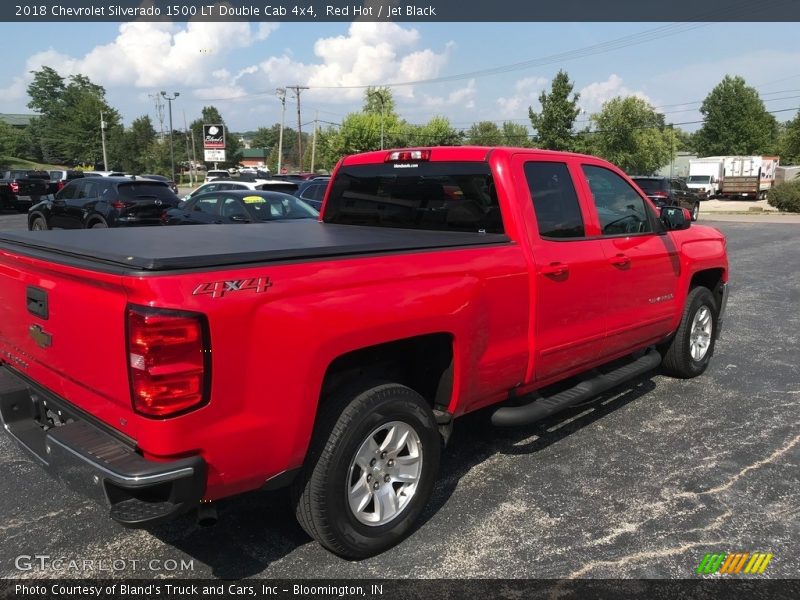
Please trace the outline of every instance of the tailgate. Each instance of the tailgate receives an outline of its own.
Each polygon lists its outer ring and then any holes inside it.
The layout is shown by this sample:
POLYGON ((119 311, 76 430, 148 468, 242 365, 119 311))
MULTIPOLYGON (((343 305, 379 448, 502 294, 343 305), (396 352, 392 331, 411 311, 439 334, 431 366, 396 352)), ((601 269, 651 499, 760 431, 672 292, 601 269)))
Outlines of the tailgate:
POLYGON ((48 180, 37 178, 29 178, 27 179, 22 179, 18 180, 19 191, 17 195, 30 196, 39 196, 48 194, 49 182, 49 178, 48 180))
POLYGON ((0 361, 57 395, 131 437, 135 437, 133 413, 128 378, 125 342, 125 310, 127 298, 119 276, 62 265, 18 255, 0 244, 0 361))

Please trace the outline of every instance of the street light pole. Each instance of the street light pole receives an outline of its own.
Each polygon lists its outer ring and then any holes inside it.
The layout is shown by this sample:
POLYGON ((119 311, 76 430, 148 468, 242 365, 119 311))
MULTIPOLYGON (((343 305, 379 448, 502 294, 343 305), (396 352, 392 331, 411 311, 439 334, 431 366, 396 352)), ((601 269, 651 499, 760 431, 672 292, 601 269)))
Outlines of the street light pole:
POLYGON ((277 173, 281 175, 282 159, 282 150, 283 136, 285 117, 286 93, 286 88, 279 88, 275 91, 282 105, 281 122, 279 133, 279 141, 277 167, 277 173))
POLYGON ((172 180, 177 182, 175 167, 173 140, 172 102, 174 100, 181 94, 178 92, 173 92, 173 96, 168 96, 166 91, 161 91, 161 95, 168 101, 169 111, 170 142, 171 172, 172 180))
POLYGON ((105 135, 106 123, 104 119, 103 111, 100 112, 101 122, 101 140, 102 144, 103 164, 103 170, 109 170, 107 158, 105 135))

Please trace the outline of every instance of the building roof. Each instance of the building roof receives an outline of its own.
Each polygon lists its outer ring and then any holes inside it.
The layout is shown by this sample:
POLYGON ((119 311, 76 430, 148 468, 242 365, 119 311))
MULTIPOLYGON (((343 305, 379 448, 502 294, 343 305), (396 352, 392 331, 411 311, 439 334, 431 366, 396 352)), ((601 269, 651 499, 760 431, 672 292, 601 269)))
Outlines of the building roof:
POLYGON ((0 113, 0 120, 5 122, 12 126, 19 127, 24 127, 29 125, 32 118, 34 118, 38 115, 32 114, 4 113, 0 113))

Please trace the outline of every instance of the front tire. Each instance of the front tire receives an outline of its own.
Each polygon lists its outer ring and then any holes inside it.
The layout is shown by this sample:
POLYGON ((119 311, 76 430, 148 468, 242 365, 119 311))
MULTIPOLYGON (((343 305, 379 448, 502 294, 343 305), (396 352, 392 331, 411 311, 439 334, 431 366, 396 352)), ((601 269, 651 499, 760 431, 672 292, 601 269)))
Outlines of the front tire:
POLYGON ((700 203, 696 202, 693 207, 692 209, 691 216, 691 220, 693 221, 697 221, 699 216, 700 208, 700 203))
POLYGON ((305 531, 327 549, 345 558, 360 559, 376 555, 397 544, 409 534, 431 495, 440 461, 441 441, 433 414, 425 399, 409 388, 392 382, 376 385, 358 393, 344 393, 322 404, 304 468, 293 485, 292 496, 298 520, 305 531))
POLYGON ((662 350, 663 360, 662 367, 664 372, 677 378, 692 378, 701 374, 706 370, 714 350, 717 324, 717 306, 711 291, 704 287, 695 287, 689 292, 679 326, 673 338, 662 350))
POLYGON ((48 230, 49 228, 44 218, 40 216, 37 216, 32 219, 28 228, 32 231, 37 231, 48 230))
POLYGON ((105 220, 100 219, 93 222, 89 225, 89 228, 93 229, 108 228, 108 225, 105 220))

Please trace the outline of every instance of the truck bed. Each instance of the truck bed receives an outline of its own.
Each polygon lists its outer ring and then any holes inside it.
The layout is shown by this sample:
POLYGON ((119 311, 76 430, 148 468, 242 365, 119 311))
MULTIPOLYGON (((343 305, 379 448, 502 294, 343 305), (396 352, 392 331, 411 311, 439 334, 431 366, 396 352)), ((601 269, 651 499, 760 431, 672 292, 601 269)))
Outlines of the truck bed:
POLYGON ((299 220, 245 225, 208 225, 77 230, 56 230, 41 232, 0 232, 0 250, 6 249, 16 253, 105 272, 119 273, 200 269, 265 262, 307 260, 356 255, 466 247, 510 242, 506 235, 465 232, 448 232, 330 224, 309 220, 299 220))

